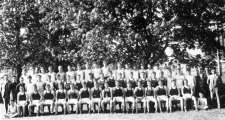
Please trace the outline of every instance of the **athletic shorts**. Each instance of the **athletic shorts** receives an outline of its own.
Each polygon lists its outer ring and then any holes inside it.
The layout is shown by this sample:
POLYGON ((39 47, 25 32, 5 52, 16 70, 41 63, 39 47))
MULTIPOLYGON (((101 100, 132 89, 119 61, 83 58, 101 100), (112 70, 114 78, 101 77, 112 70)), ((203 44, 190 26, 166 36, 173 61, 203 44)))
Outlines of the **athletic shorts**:
POLYGON ((19 106, 25 106, 27 103, 27 101, 18 101, 17 104, 19 106))
POLYGON ((40 100, 33 100, 32 103, 29 104, 29 106, 37 106, 41 105, 41 104, 40 100))
POLYGON ((122 97, 114 97, 113 100, 115 102, 124 102, 124 98, 122 97))
POLYGON ((167 101, 168 99, 169 98, 165 95, 159 95, 161 96, 157 96, 158 101, 167 101))
POLYGON ((156 99, 152 96, 148 96, 145 98, 147 103, 149 101, 156 102, 156 99))
POLYGON ((95 98, 91 99, 92 103, 100 103, 101 102, 101 98, 95 98))
POLYGON ((53 100, 46 100, 42 103, 45 105, 52 105, 54 103, 53 100))
POLYGON ((126 97, 125 100, 125 102, 134 102, 135 101, 134 97, 126 97))
POLYGON ((90 104, 91 102, 92 101, 88 98, 81 98, 80 101, 81 104, 90 104))
POLYGON ((56 102, 56 104, 65 104, 66 102, 66 100, 64 99, 58 99, 56 102))
POLYGON ((136 102, 145 102, 145 99, 142 97, 137 97, 136 100, 136 102))
POLYGON ((105 98, 103 98, 102 102, 105 103, 112 101, 111 100, 111 98, 109 97, 105 98))
POLYGON ((182 98, 180 96, 174 95, 172 96, 170 96, 170 100, 181 100, 182 98))
POLYGON ((183 98, 187 99, 189 99, 187 98, 192 99, 192 95, 190 94, 185 94, 184 93, 183 98))
POLYGON ((69 99, 67 103, 70 104, 77 104, 78 102, 78 100, 76 99, 69 99))

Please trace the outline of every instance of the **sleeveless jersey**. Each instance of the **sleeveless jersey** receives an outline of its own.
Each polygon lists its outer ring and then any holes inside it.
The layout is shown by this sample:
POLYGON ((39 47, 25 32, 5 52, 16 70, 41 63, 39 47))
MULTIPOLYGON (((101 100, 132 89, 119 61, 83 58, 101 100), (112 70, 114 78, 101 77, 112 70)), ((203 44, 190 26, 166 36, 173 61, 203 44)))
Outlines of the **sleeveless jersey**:
POLYGON ((51 91, 48 92, 47 90, 44 95, 44 99, 47 100, 51 100, 55 97, 54 96, 51 92, 51 91))
POLYGON ((144 91, 141 89, 137 89, 135 93, 136 96, 139 97, 143 97, 144 95, 144 91))
POLYGON ((126 93, 126 97, 132 97, 133 95, 133 90, 131 89, 127 89, 126 93))
POLYGON ((152 89, 147 88, 146 92, 146 96, 154 96, 154 90, 152 89))
POLYGON ((164 88, 163 86, 163 88, 159 88, 157 92, 158 95, 166 95, 166 90, 164 88))
POLYGON ((89 98, 90 94, 87 88, 85 91, 84 89, 81 93, 81 98, 89 98))
POLYGON ((65 99, 66 96, 64 92, 60 92, 58 91, 57 95, 57 99, 65 99))
POLYGON ((70 91, 69 94, 69 99, 77 99, 78 98, 78 94, 74 91, 70 91))
POLYGON ((32 96, 33 100, 40 100, 41 97, 39 93, 33 93, 32 96))
POLYGON ((178 95, 179 93, 177 88, 171 88, 170 91, 170 95, 178 95))
POLYGON ((114 96, 113 94, 114 97, 119 97, 123 96, 123 92, 121 88, 116 88, 114 92, 114 96))
POLYGON ((104 97, 111 97, 110 90, 111 89, 105 89, 104 92, 104 97))
POLYGON ((19 99, 19 101, 25 101, 26 99, 26 94, 24 93, 22 94, 20 94, 19 99))
POLYGON ((186 94, 191 94, 191 89, 186 87, 183 88, 183 93, 186 94))

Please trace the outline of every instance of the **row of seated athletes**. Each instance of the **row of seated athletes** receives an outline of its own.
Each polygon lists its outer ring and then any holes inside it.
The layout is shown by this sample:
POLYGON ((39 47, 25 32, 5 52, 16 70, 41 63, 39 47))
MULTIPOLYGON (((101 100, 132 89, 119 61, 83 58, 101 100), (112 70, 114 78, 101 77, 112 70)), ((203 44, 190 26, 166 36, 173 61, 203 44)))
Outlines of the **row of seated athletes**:
POLYGON ((144 89, 140 81, 138 82, 137 86, 133 89, 130 82, 127 83, 127 88, 120 87, 120 84, 117 80, 114 88, 109 88, 107 81, 104 84, 104 89, 100 89, 98 82, 94 81, 94 86, 92 89, 88 89, 85 82, 80 90, 75 89, 75 85, 70 83, 70 89, 67 91, 64 89, 62 84, 59 84, 59 89, 54 92, 49 84, 46 85, 46 90, 41 93, 37 90, 37 87, 34 83, 34 90, 29 96, 25 91, 24 87, 21 86, 18 94, 17 95, 17 104, 19 115, 25 116, 26 111, 25 110, 28 105, 29 115, 31 115, 34 111, 33 107, 37 108, 37 116, 39 113, 43 113, 44 107, 48 105, 49 112, 52 113, 58 114, 58 110, 59 106, 61 106, 65 115, 67 112, 71 113, 72 111, 76 111, 76 113, 82 113, 83 109, 83 105, 87 105, 89 113, 98 111, 98 112, 105 112, 108 104, 110 112, 116 111, 116 105, 119 105, 119 107, 122 112, 129 111, 130 108, 133 112, 138 110, 138 103, 141 103, 141 108, 145 110, 143 112, 150 111, 150 102, 154 103, 154 108, 155 112, 160 111, 161 113, 164 106, 168 112, 172 112, 173 101, 176 101, 180 103, 180 109, 186 111, 187 111, 187 101, 190 100, 194 103, 195 110, 205 108, 203 109, 207 108, 207 100, 202 95, 197 100, 192 94, 193 92, 188 83, 186 79, 180 92, 176 85, 176 81, 173 81, 170 89, 168 90, 166 86, 163 85, 162 81, 159 81, 159 85, 155 88, 153 88, 150 81, 147 82, 147 87, 144 89))

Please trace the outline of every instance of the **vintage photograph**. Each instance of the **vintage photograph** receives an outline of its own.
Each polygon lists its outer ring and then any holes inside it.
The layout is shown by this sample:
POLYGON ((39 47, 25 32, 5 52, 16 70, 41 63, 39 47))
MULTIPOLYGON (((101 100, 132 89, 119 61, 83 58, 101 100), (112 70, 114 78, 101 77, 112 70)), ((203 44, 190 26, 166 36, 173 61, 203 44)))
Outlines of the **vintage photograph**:
POLYGON ((0 0, 0 119, 37 120, 225 120, 225 0, 0 0))

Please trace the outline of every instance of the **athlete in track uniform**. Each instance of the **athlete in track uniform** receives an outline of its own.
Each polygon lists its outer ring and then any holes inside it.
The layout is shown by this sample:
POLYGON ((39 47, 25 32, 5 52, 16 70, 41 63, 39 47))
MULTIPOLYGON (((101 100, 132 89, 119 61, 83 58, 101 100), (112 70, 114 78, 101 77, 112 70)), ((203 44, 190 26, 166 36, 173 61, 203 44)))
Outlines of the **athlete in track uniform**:
POLYGON ((91 112, 91 95, 90 90, 91 89, 87 88, 86 83, 85 81, 83 84, 83 87, 81 88, 79 93, 80 97, 80 102, 79 100, 80 108, 80 112, 82 113, 84 103, 85 104, 87 104, 89 113, 91 112))
POLYGON ((63 67, 62 66, 58 66, 58 71, 57 75, 60 75, 60 80, 63 82, 67 81, 66 80, 66 74, 63 70, 63 67))
POLYGON ((125 88, 125 105, 127 113, 128 112, 130 107, 131 108, 132 108, 132 114, 134 112, 135 106, 134 90, 132 87, 132 84, 129 82, 127 82, 127 88, 125 88), (132 107, 131 106, 132 104, 132 107))
POLYGON ((136 113, 138 112, 138 108, 137 104, 140 103, 141 103, 141 108, 145 109, 144 110, 144 112, 146 112, 146 108, 145 95, 145 91, 143 87, 142 86, 141 81, 138 81, 137 86, 134 91, 135 99, 136 113))
POLYGON ((48 67, 48 71, 47 75, 51 76, 51 82, 55 82, 56 80, 56 74, 53 70, 52 66, 50 66, 48 67))
POLYGON ((169 105, 169 100, 167 94, 167 88, 168 87, 164 86, 162 81, 159 81, 159 85, 155 88, 156 94, 157 99, 160 111, 161 113, 162 111, 162 102, 166 102, 166 109, 168 113, 169 105))
POLYGON ((113 72, 111 71, 109 71, 109 77, 107 79, 108 84, 110 88, 116 87, 115 86, 115 77, 113 76, 113 72))
POLYGON ((47 106, 48 108, 49 113, 53 113, 54 109, 54 103, 55 97, 55 93, 53 87, 52 89, 50 84, 47 84, 43 93, 43 95, 42 99, 43 97, 42 108, 44 111, 44 107, 47 106))
POLYGON ((109 74, 109 68, 106 61, 103 61, 103 68, 102 66, 101 70, 106 80, 108 78, 109 74))
POLYGON ((181 90, 182 92, 183 99, 184 101, 184 109, 186 113, 187 109, 187 100, 190 99, 194 102, 195 110, 199 109, 198 108, 197 105, 197 101, 195 97, 193 95, 193 91, 189 85, 188 86, 188 81, 186 80, 184 80, 184 84, 181 90))
POLYGON ((59 88, 56 92, 56 96, 55 109, 55 114, 58 114, 58 107, 61 106, 63 110, 64 114, 66 114, 66 92, 63 88, 63 85, 61 84, 59 84, 59 88))
POLYGON ((110 87, 109 89, 108 82, 105 82, 104 85, 104 89, 102 91, 102 96, 103 98, 101 104, 102 109, 105 113, 106 109, 106 105, 109 104, 110 112, 111 114, 112 106, 112 92, 110 87))
POLYGON ((29 114, 30 117, 31 115, 33 106, 34 107, 38 108, 37 109, 37 116, 39 116, 41 107, 42 106, 42 102, 41 98, 42 100, 40 93, 38 93, 37 87, 35 83, 33 86, 33 91, 30 96, 30 102, 28 106, 29 114))
POLYGON ((72 84, 70 84, 70 88, 67 93, 67 98, 68 100, 66 104, 67 106, 67 110, 70 114, 73 110, 76 110, 76 113, 78 113, 79 103, 78 105, 79 101, 78 100, 79 96, 79 92, 76 88, 75 90, 75 86, 72 82, 72 84))
POLYGON ((124 78, 126 82, 128 82, 130 78, 131 74, 131 70, 132 71, 127 63, 126 65, 125 63, 125 67, 124 74, 125 75, 124 78))
POLYGON ((66 80, 70 79, 70 80, 73 84, 75 81, 75 71, 73 71, 71 66, 69 64, 67 67, 68 72, 67 70, 66 75, 66 80))
POLYGON ((19 91, 17 95, 17 107, 19 115, 21 115, 21 112, 23 116, 25 116, 25 112, 27 104, 28 96, 25 91, 24 86, 20 86, 19 89, 19 91))
POLYGON ((116 84, 112 91, 112 96, 113 94, 112 98, 113 96, 113 107, 115 112, 116 108, 116 104, 119 104, 120 108, 121 111, 121 108, 123 113, 125 108, 124 107, 124 91, 122 87, 120 87, 120 85, 119 81, 115 81, 117 82, 114 84, 116 84))
POLYGON ((84 79, 84 74, 82 69, 81 71, 81 66, 79 65, 77 65, 76 78, 76 85, 78 88, 79 91, 82 87, 82 85, 84 81, 83 77, 84 79))
POLYGON ((148 103, 153 102, 154 104, 155 111, 156 113, 158 109, 158 105, 157 100, 155 95, 155 91, 153 87, 152 86, 151 81, 147 81, 147 86, 145 90, 145 98, 146 102, 147 112, 149 112, 150 108, 150 104, 148 103))
POLYGON ((172 105, 173 101, 179 101, 180 102, 181 110, 182 112, 183 110, 183 100, 181 96, 180 91, 177 87, 176 85, 176 81, 174 79, 172 82, 171 88, 169 90, 169 104, 170 112, 172 112, 172 105))
POLYGON ((101 88, 99 87, 99 83, 96 81, 94 81, 94 86, 91 90, 91 103, 92 111, 95 112, 96 112, 95 104, 96 105, 97 103, 98 109, 98 114, 100 112, 101 104, 102 95, 101 92, 101 88))

